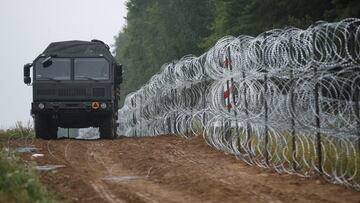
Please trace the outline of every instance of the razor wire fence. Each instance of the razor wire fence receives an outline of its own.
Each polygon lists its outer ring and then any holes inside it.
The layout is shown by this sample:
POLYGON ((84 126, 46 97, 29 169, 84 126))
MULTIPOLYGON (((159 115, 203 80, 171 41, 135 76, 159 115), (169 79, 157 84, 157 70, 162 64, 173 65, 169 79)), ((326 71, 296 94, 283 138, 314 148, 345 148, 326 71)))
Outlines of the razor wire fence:
POLYGON ((250 165, 255 165, 266 168, 272 168, 278 172, 308 176, 319 174, 334 183, 340 183, 360 189, 360 107, 359 99, 360 79, 360 19, 351 18, 335 23, 319 22, 304 30, 293 28, 277 29, 265 32, 256 37, 246 36, 233 37, 229 36, 222 38, 210 50, 199 57, 188 55, 179 60, 163 65, 160 72, 152 77, 148 83, 135 92, 127 95, 123 108, 119 110, 119 124, 118 133, 127 136, 154 136, 164 134, 178 134, 186 137, 201 133, 208 144, 218 149, 235 155, 250 165))

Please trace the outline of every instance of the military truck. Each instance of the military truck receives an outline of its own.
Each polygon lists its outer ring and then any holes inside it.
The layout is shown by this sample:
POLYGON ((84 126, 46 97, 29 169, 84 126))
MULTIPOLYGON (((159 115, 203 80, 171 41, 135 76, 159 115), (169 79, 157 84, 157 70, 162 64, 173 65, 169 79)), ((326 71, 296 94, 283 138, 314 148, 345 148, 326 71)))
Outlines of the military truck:
POLYGON ((44 139, 57 139, 57 127, 66 128, 77 128, 98 127, 100 132, 100 138, 115 138, 116 134, 118 115, 120 82, 122 84, 122 65, 118 64, 109 49, 109 46, 98 40, 92 40, 90 41, 64 41, 51 43, 33 62, 24 65, 24 83, 28 85, 32 85, 33 91, 33 101, 31 105, 31 114, 34 119, 34 125, 36 137, 44 139), (31 67, 33 67, 32 71, 33 83, 30 75, 31 71, 31 67))

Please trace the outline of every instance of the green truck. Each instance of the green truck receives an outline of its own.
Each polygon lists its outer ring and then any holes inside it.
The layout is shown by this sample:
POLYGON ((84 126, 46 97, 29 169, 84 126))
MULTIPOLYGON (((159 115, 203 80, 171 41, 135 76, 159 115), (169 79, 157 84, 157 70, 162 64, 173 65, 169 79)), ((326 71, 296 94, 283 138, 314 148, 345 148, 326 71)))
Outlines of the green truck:
POLYGON ((32 85, 33 91, 33 101, 31 105, 31 114, 34 119, 34 125, 36 137, 44 139, 56 139, 58 127, 65 128, 77 128, 98 127, 100 132, 100 138, 105 138, 110 139, 116 137, 118 114, 120 85, 122 82, 122 65, 118 64, 109 49, 109 46, 98 40, 90 41, 74 41, 52 42, 32 63, 24 64, 24 83, 28 85, 32 85), (31 78, 31 67, 33 67, 31 78))

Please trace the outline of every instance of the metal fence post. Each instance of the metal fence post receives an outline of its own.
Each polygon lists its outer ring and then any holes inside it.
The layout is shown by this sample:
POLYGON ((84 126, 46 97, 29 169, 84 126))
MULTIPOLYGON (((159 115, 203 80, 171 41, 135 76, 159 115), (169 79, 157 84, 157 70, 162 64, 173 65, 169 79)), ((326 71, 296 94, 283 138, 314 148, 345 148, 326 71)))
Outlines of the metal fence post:
MULTIPOLYGON (((170 135, 172 133, 171 130, 171 118, 168 114, 167 122, 168 134, 170 135)), ((167 103, 168 101, 170 105, 172 101, 171 102, 171 98, 172 94, 171 96, 172 92, 172 89, 170 92, 170 95, 167 95, 167 103)))
MULTIPOLYGON (((267 71, 263 66, 264 70, 264 91, 263 95, 264 105, 264 117, 265 127, 264 131, 265 135, 265 160, 267 165, 269 165, 269 159, 268 144, 269 140, 268 127, 268 108, 267 97, 268 85, 267 87, 268 79, 268 73, 267 71)), ((266 31, 264 34, 264 39, 263 43, 266 43, 268 35, 268 34, 266 31)), ((264 63, 263 65, 265 65, 264 63)))
MULTIPOLYGON (((173 118, 174 124, 173 122, 174 128, 174 134, 178 134, 176 126, 176 115, 174 111, 173 118)), ((177 99, 176 98, 177 93, 177 89, 174 89, 173 94, 174 107, 175 107, 177 99)))
MULTIPOLYGON (((232 76, 230 81, 231 83, 231 85, 229 90, 231 89, 232 96, 231 100, 232 99, 234 114, 235 118, 237 118, 237 112, 235 108, 236 104, 236 95, 234 90, 235 90, 234 82, 234 78, 232 76)), ((228 47, 227 50, 228 60, 229 70, 232 72, 233 69, 231 55, 230 47, 228 47)), ((238 136, 239 141, 238 139, 239 151, 241 147, 241 141, 240 136, 238 123, 237 119, 235 119, 236 133, 239 137, 238 136)), ((230 101, 230 98, 229 99, 230 101)))
MULTIPOLYGON (((206 85, 204 85, 203 96, 203 108, 205 111, 206 107, 206 85)), ((206 119, 206 114, 204 110, 203 115, 202 121, 203 123, 203 131, 205 131, 206 119)))
POLYGON ((264 111, 265 130, 265 156, 266 164, 269 165, 269 161, 268 144, 268 139, 269 141, 268 134, 268 111, 267 94, 267 80, 268 80, 267 76, 267 72, 265 72, 264 77, 264 109, 265 113, 264 111))
POLYGON ((291 114, 290 112, 291 118, 291 129, 292 145, 293 167, 294 170, 297 170, 297 155, 296 138, 295 121, 294 117, 296 116, 294 114, 295 110, 295 106, 294 89, 294 85, 293 70, 290 70, 290 106, 291 114))
MULTIPOLYGON (((290 104, 291 128, 292 146, 292 150, 293 162, 292 160, 293 169, 296 171, 298 167, 297 160, 297 152, 296 139, 295 120, 295 114, 294 116, 295 111, 295 107, 294 88, 295 88, 293 71, 291 68, 290 73, 290 104)), ((290 55, 292 55, 292 37, 290 37, 289 42, 290 51, 290 55)))
POLYGON ((356 114, 355 116, 357 120, 357 132, 358 142, 359 158, 360 156, 360 112, 359 95, 360 97, 359 93, 360 93, 359 89, 359 85, 357 79, 355 82, 354 98, 353 102, 355 103, 355 114, 356 114))
POLYGON ((320 130, 321 126, 320 119, 320 113, 319 94, 319 84, 317 80, 317 73, 318 75, 317 67, 314 67, 314 74, 315 84, 314 91, 315 109, 315 116, 316 134, 317 149, 318 157, 318 164, 319 172, 321 173, 323 172, 322 167, 322 151, 321 134, 320 130))
POLYGON ((135 138, 137 135, 137 130, 136 121, 137 123, 136 118, 136 94, 134 97, 134 100, 132 100, 132 104, 134 109, 133 114, 133 120, 135 132, 134 133, 135 138))
MULTIPOLYGON (((251 130, 249 121, 246 121, 246 133, 247 145, 249 152, 249 156, 251 156, 252 147, 251 144, 251 130)), ((249 118, 248 106, 247 95, 247 87, 245 84, 244 89, 243 96, 244 100, 245 114, 248 120, 249 118)), ((246 71, 242 71, 242 77, 245 82, 246 77, 245 72, 246 71)))
MULTIPOLYGON (((185 131, 187 137, 189 134, 189 125, 187 121, 188 117, 189 119, 188 114, 185 118, 186 124, 185 123, 186 130, 185 131)), ((185 102, 185 107, 187 105, 187 101, 186 92, 187 91, 186 87, 184 87, 183 94, 184 94, 185 102)), ((190 98, 190 105, 191 107, 191 102, 192 98, 190 98)))

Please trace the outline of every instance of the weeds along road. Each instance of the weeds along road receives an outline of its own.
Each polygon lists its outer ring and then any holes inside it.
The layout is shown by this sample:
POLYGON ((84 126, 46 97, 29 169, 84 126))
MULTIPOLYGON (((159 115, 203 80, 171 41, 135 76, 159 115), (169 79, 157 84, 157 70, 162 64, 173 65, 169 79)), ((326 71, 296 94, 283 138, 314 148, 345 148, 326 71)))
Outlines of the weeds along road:
POLYGON ((266 169, 262 169, 252 166, 248 166, 234 157, 223 153, 207 146, 201 137, 186 139, 173 136, 162 136, 158 137, 136 138, 123 138, 115 140, 97 140, 93 141, 71 140, 58 140, 48 141, 31 139, 11 140, 0 140, 1 145, 6 147, 29 146, 33 145, 39 149, 38 153, 43 153, 45 157, 31 158, 31 154, 22 154, 22 159, 35 161, 39 165, 48 164, 65 165, 65 167, 50 172, 38 172, 43 183, 60 198, 68 202, 134 202, 138 203, 147 202, 151 203, 162 202, 268 202, 274 203, 287 202, 360 202, 360 192, 341 186, 331 184, 319 178, 313 178, 307 179, 290 175, 281 175, 266 169))

